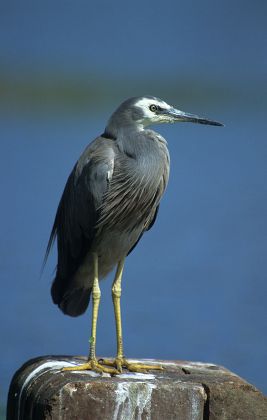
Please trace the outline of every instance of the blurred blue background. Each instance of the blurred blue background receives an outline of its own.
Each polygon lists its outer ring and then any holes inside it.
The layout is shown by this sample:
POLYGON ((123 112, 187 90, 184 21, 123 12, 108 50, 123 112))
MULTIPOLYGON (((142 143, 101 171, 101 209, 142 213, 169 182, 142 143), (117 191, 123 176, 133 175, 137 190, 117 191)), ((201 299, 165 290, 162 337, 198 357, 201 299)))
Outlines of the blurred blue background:
MULTIPOLYGON (((1 278, 0 312, 1 322, 0 392, 3 405, 12 375, 21 364, 30 358, 46 354, 87 354, 90 323, 90 311, 78 319, 66 318, 50 300, 50 287, 57 256, 54 250, 41 280, 38 275, 58 203, 67 178, 76 160, 87 144, 103 131, 107 119, 120 102, 130 96, 149 94, 161 97, 178 108, 224 122, 224 128, 184 124, 154 127, 168 140, 171 157, 171 173, 169 186, 162 202, 156 226, 143 239, 127 261, 123 285, 122 305, 126 355, 130 357, 194 360, 222 364, 267 393, 266 365, 267 349, 266 277, 267 269, 267 164, 266 114, 267 96, 267 35, 266 23, 267 3, 263 1, 195 1, 112 2, 104 1, 13 1, 0 3, 0 66, 1 185, 1 227, 0 250, 1 278)), ((115 332, 110 294, 111 282, 111 277, 101 283, 102 293, 98 330, 97 354, 109 356, 115 354, 115 332)))

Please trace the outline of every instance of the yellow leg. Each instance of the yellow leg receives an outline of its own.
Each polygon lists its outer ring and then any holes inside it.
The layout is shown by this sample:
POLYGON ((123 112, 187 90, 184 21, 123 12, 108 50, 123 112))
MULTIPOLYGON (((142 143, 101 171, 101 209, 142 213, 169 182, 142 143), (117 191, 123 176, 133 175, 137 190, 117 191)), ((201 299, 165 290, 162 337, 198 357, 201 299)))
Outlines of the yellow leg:
POLYGON ((92 322, 90 342, 90 348, 88 362, 74 367, 67 367, 62 369, 65 371, 90 370, 98 372, 104 372, 114 374, 119 372, 115 369, 106 367, 101 364, 97 361, 95 353, 96 343, 96 334, 98 314, 99 306, 100 302, 101 292, 99 287, 98 274, 98 256, 94 252, 93 256, 94 272, 94 276, 92 292, 93 309, 92 314, 92 322))
POLYGON ((122 259, 118 264, 116 273, 112 288, 112 295, 114 310, 116 327, 117 349, 117 356, 116 358, 121 361, 124 357, 123 346, 122 332, 121 313, 120 298, 121 300, 121 282, 125 259, 122 259))
POLYGON ((129 363, 125 358, 123 350, 122 328, 121 321, 121 308, 120 304, 121 294, 121 283, 124 265, 125 259, 124 257, 118 264, 116 273, 112 288, 112 295, 114 310, 116 327, 117 347, 117 354, 116 359, 112 362, 103 358, 100 362, 106 365, 115 367, 117 371, 122 372, 122 368, 125 368, 133 372, 143 372, 154 369, 159 370, 164 369, 160 366, 156 365, 148 365, 136 363, 129 363))
POLYGON ((94 278, 92 292, 93 307, 92 314, 92 321, 90 343, 89 360, 92 360, 96 358, 95 354, 96 342, 96 335, 97 323, 99 307, 101 295, 101 291, 99 286, 98 275, 98 258, 97 254, 93 254, 94 260, 94 278))

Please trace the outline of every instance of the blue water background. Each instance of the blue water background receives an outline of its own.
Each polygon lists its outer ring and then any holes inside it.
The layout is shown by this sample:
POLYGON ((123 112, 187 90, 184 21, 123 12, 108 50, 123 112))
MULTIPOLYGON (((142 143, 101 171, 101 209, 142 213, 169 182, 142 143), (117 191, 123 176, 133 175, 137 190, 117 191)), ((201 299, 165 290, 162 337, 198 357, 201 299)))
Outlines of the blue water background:
MULTIPOLYGON (((40 280, 39 275, 43 257, 58 202, 67 178, 76 160, 88 142, 101 133, 111 112, 125 97, 147 93, 159 96, 181 109, 213 118, 226 123, 225 128, 183 124, 155 127, 168 141, 171 157, 171 173, 169 185, 161 205, 157 223, 144 237, 127 261, 123 282, 122 307, 126 354, 130 357, 194 360, 221 364, 243 377, 266 393, 267 323, 266 295, 267 291, 267 170, 266 106, 267 102, 266 3, 241 1, 231 2, 198 1, 187 2, 167 1, 163 4, 157 0, 145 3, 138 1, 132 4, 103 2, 93 5, 88 2, 12 2, 1 6, 1 39, 0 102, 1 152, 0 157, 1 209, 0 266, 1 272, 0 325, 0 382, 1 402, 5 402, 8 385, 15 370, 29 358, 47 354, 87 354, 91 311, 77 319, 64 316, 50 300, 50 287, 57 256, 54 251, 40 280)), ((101 282, 102 296, 98 325, 97 354, 109 356, 115 354, 115 332, 110 294, 111 280, 101 282)))

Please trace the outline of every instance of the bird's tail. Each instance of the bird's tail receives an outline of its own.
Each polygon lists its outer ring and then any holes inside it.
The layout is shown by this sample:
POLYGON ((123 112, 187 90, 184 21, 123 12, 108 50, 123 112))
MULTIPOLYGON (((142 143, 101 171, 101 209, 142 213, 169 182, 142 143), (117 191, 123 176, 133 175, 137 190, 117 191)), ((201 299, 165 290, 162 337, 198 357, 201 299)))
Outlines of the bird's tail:
POLYGON ((56 277, 53 282, 51 289, 51 295, 54 303, 57 304, 63 313, 73 317, 77 317, 85 312, 88 306, 90 300, 90 296, 92 288, 78 287, 72 286, 66 287, 67 282, 60 278, 56 277))

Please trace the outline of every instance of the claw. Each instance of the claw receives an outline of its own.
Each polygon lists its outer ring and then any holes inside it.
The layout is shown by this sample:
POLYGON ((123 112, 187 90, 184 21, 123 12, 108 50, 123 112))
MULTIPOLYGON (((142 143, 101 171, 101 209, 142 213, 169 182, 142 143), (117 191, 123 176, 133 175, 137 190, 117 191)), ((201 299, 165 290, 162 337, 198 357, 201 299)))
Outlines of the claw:
POLYGON ((129 362, 124 358, 120 358, 116 357, 114 361, 112 361, 105 359, 99 359, 98 362, 101 366, 103 365, 115 367, 115 368, 118 373, 122 373, 123 369, 124 368, 131 372, 145 373, 149 370, 163 370, 163 367, 159 365, 149 365, 138 363, 133 363, 129 362))
POLYGON ((77 365, 72 367, 65 367, 61 370, 64 371, 78 371, 91 370, 98 373, 103 373, 103 372, 111 374, 112 375, 121 373, 116 369, 104 366, 101 364, 95 359, 90 359, 88 362, 81 365, 77 365))

